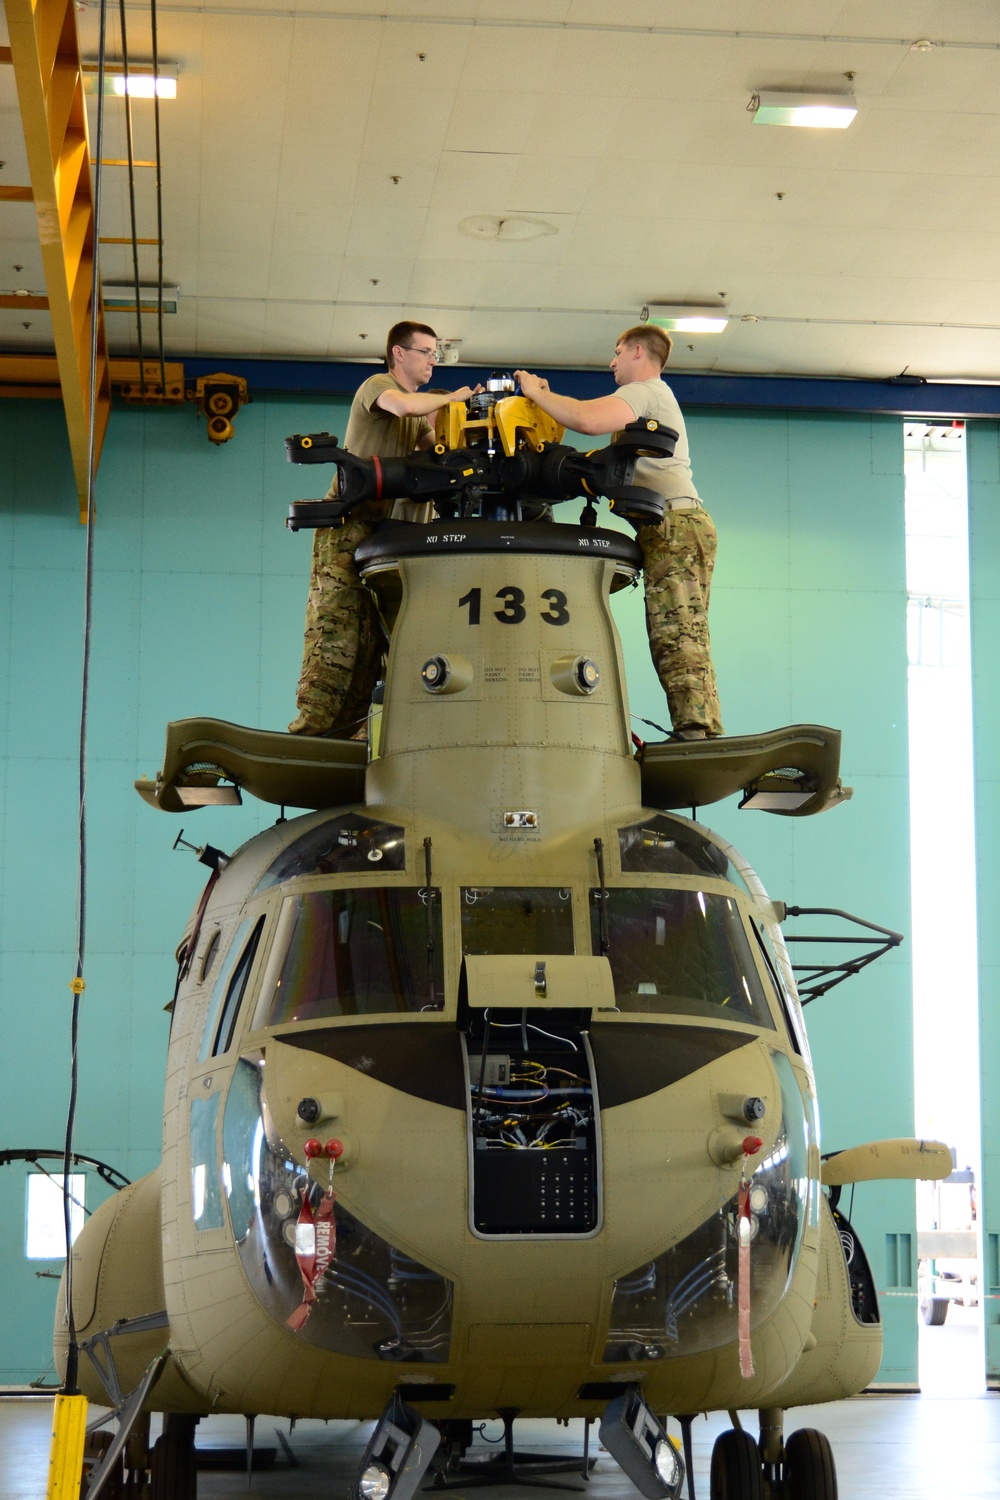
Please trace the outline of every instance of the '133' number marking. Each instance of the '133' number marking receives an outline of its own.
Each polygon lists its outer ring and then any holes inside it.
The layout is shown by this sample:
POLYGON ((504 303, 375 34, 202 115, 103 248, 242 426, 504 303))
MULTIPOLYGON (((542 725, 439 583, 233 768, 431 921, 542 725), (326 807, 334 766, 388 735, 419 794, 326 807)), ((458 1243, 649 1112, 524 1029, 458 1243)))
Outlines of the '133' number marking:
MULTIPOLYGON (((515 586, 506 586, 497 592, 495 597, 503 602, 503 608, 495 611, 493 616, 502 623, 512 625, 522 623, 528 614, 524 606, 525 596, 523 590, 515 586)), ((560 589, 546 589, 540 597, 547 602, 548 608, 540 612, 540 618, 547 623, 558 626, 567 624, 570 617, 567 605, 567 597, 560 589)), ((469 626, 479 625, 481 618, 481 588, 474 587, 458 601, 459 607, 469 609, 469 626)))

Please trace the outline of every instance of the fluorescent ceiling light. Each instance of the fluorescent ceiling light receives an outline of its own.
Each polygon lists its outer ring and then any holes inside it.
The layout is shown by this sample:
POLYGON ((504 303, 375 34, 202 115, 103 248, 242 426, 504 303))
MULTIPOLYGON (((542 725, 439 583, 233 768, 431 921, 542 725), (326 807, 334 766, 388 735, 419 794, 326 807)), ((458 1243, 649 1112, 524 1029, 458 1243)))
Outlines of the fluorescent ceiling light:
POLYGON ((727 327, 728 317, 726 309, 717 305, 677 305, 647 304, 640 318, 670 332, 721 333, 727 327))
POLYGON ((857 107, 853 96, 848 94, 820 94, 773 91, 754 94, 747 109, 753 112, 753 123, 832 129, 846 129, 857 114, 857 107))
MULTIPOLYGON (((102 288, 103 303, 105 312, 112 311, 136 312, 136 293, 134 283, 104 284, 102 288)), ((139 284, 141 310, 145 312, 156 312, 160 305, 158 285, 139 284)), ((164 284, 162 307, 165 314, 176 314, 178 309, 179 293, 179 286, 164 284)))
MULTIPOLYGON (((177 92, 177 65, 160 62, 155 73, 152 64, 146 62, 130 64, 127 78, 121 63, 106 64, 104 78, 104 94, 114 96, 152 99, 155 95, 162 99, 175 99, 177 92)), ((98 63, 88 59, 81 65, 85 78, 85 91, 89 94, 96 94, 98 81, 98 63)))
POLYGON ((154 94, 167 99, 175 99, 177 90, 176 78, 130 73, 127 78, 124 74, 114 74, 110 76, 111 92, 120 97, 128 95, 141 98, 153 98, 154 94))

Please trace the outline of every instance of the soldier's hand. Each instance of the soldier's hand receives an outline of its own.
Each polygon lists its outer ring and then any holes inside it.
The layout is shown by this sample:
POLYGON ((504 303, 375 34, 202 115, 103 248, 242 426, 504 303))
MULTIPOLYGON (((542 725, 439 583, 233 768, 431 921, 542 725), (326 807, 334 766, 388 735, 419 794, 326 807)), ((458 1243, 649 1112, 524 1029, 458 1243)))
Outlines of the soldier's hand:
POLYGON ((513 373, 520 385, 522 394, 531 399, 538 393, 549 390, 549 385, 547 380, 523 370, 518 370, 513 373))
POLYGON ((481 383, 473 387, 467 385, 452 392, 450 399, 453 401, 464 401, 473 395, 481 392, 485 389, 481 383))

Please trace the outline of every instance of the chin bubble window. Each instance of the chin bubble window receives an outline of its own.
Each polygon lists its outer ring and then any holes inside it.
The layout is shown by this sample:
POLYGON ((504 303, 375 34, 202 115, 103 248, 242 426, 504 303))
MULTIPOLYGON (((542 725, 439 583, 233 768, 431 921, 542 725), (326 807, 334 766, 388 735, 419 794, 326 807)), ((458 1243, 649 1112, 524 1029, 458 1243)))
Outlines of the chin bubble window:
POLYGON ((307 892, 286 898, 275 946, 287 935, 287 944, 278 955, 280 966, 272 985, 265 980, 254 1028, 336 1017, 442 1009, 443 983, 440 893, 436 889, 401 887, 365 887, 307 892))
MULTIPOLYGON (((604 1360, 645 1362, 704 1353, 734 1343, 738 1330, 738 1198, 735 1194, 692 1233, 616 1280, 604 1360)), ((808 1150, 816 1138, 812 1111, 800 1092, 793 1068, 783 1053, 770 1053, 781 1089, 782 1123, 770 1154, 752 1168, 749 1195, 751 1248, 750 1283, 751 1328, 759 1327, 787 1294, 797 1264, 806 1222, 815 1223, 818 1192, 808 1175, 808 1150)))
POLYGON ((687 1015, 744 1022, 774 1030, 774 1023, 735 899, 698 890, 659 890, 648 888, 611 888, 591 891, 591 921, 594 954, 601 953, 601 901, 606 900, 608 957, 614 980, 616 1003, 622 1012, 687 1015))
POLYGON ((331 1200, 294 1159, 271 1125, 261 1068, 241 1058, 230 1085, 223 1122, 223 1179, 237 1251, 252 1294, 273 1320, 313 1347, 362 1360, 427 1364, 447 1362, 450 1352, 453 1282, 379 1235, 335 1197, 331 1200), (314 1282, 312 1302, 303 1301, 303 1268, 297 1251, 309 1240, 309 1225, 332 1213, 332 1255, 314 1282))

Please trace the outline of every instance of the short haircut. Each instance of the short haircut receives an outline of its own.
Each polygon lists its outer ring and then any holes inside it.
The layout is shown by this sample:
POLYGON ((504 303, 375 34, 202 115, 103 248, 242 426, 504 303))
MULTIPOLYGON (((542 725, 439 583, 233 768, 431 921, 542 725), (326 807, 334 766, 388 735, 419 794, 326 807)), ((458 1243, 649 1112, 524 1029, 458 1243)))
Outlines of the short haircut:
POLYGON ((393 325, 387 336, 386 353, 386 361, 390 371, 393 366, 392 349, 398 345, 404 348, 410 341, 414 333, 422 333, 428 335, 436 341, 437 335, 431 327, 422 323, 405 320, 393 325))
POLYGON ((648 323, 630 327, 619 336, 617 344, 640 344, 649 358, 659 363, 662 370, 668 360, 672 347, 672 341, 668 333, 655 325, 648 323))

